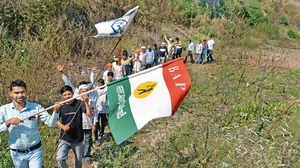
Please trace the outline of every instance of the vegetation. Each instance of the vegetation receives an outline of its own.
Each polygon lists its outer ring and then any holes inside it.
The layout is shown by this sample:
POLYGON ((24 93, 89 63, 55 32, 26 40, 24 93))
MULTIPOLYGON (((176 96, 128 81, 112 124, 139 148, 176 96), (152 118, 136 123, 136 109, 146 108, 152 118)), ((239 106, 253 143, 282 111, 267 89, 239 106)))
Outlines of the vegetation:
MULTIPOLYGON (((0 27, 0 65, 1 71, 0 92, 3 96, 0 99, 1 104, 10 103, 7 87, 12 80, 19 78, 27 83, 29 91, 29 100, 39 103, 46 107, 60 100, 58 93, 59 88, 63 84, 55 69, 57 64, 65 64, 66 72, 75 85, 80 79, 88 79, 89 68, 96 66, 101 74, 104 61, 109 55, 118 39, 97 39, 90 37, 96 34, 94 23, 119 17, 138 4, 140 8, 120 47, 128 50, 143 45, 162 42, 164 34, 174 37, 178 36, 184 43, 186 49, 188 39, 198 40, 208 38, 209 34, 214 36, 216 43, 215 57, 219 63, 205 66, 189 65, 193 85, 189 94, 174 117, 154 120, 126 142, 118 146, 112 140, 96 150, 95 157, 99 162, 99 167, 251 167, 299 167, 299 116, 295 113, 299 111, 298 100, 300 96, 299 86, 300 74, 299 67, 283 64, 289 61, 296 62, 297 50, 291 50, 300 46, 300 16, 300 2, 291 0, 284 1, 236 0, 202 0, 198 1, 188 0, 167 0, 158 2, 147 0, 110 0, 106 1, 92 0, 85 1, 73 0, 45 0, 41 1, 33 0, 14 1, 4 0, 0 2, 0 17, 2 21, 0 27)), ((49 128, 41 124, 40 128, 44 150, 44 167, 54 167, 55 163, 56 142, 58 138, 58 128, 49 128)), ((7 147, 7 134, 1 134, 0 167, 13 167, 7 147)))

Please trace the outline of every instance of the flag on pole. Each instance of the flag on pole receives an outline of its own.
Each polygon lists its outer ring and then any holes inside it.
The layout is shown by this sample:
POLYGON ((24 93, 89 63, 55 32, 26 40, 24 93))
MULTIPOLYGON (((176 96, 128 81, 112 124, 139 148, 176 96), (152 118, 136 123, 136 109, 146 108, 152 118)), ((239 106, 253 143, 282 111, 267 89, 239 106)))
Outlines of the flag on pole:
POLYGON ((154 67, 129 76, 108 84, 109 114, 109 123, 112 134, 117 144, 121 143, 130 137, 152 119, 174 115, 184 98, 187 94, 191 86, 191 80, 182 58, 180 58, 154 67))
POLYGON ((95 24, 98 34, 95 36, 93 36, 97 38, 112 37, 118 37, 125 33, 127 30, 139 7, 140 6, 136 6, 136 7, 127 12, 125 15, 120 18, 119 18, 112 20, 102 22, 95 24))

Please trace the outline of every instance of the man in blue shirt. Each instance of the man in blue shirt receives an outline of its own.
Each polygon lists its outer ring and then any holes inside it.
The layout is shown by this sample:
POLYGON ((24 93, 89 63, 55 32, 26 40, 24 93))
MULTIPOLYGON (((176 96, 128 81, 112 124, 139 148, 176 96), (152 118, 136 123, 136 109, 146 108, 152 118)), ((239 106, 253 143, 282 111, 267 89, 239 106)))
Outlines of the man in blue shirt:
POLYGON ((12 158, 15 168, 26 168, 31 167, 38 168, 42 168, 42 150, 40 133, 38 129, 38 119, 41 119, 44 123, 50 127, 54 127, 55 126, 59 116, 58 112, 62 105, 56 104, 52 115, 50 115, 46 112, 41 113, 23 121, 22 119, 43 110, 42 106, 38 104, 26 101, 27 94, 26 91, 26 84, 21 80, 12 81, 9 87, 10 91, 9 94, 13 102, 0 107, 0 133, 4 133, 8 128, 9 134, 8 142, 12 158))

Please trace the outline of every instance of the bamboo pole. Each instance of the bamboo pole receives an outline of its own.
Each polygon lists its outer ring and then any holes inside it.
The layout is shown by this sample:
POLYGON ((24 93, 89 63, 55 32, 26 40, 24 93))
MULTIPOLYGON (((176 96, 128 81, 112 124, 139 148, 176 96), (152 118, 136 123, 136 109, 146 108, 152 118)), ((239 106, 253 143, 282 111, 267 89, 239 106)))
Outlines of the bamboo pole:
MULTIPOLYGON (((104 85, 103 87, 99 87, 92 89, 77 96, 75 96, 69 99, 65 100, 61 102, 59 102, 59 104, 63 104, 73 100, 82 96, 90 93, 94 91, 105 87, 104 85)), ((49 107, 37 112, 38 113, 33 114, 22 119, 22 121, 23 121, 39 114, 46 111, 51 109, 55 107, 55 105, 53 105, 49 107)))

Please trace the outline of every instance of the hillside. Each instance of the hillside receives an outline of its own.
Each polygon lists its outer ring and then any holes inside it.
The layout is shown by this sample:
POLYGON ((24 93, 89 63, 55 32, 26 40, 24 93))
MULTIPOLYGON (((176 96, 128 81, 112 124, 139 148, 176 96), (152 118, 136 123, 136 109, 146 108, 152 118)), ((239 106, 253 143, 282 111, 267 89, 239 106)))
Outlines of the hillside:
MULTIPOLYGON (((20 78, 27 82, 29 93, 28 100, 40 103, 45 107, 61 100, 58 91, 63 83, 55 69, 58 64, 65 64, 66 73, 74 83, 87 78, 91 67, 97 67, 97 73, 101 73, 106 60, 118 39, 114 38, 98 39, 91 37, 97 34, 94 24, 119 17, 138 4, 140 8, 122 42, 121 47, 128 50, 144 45, 162 42, 164 33, 169 37, 179 37, 183 43, 183 55, 187 54, 188 39, 192 39, 195 43, 200 39, 208 39, 208 35, 213 35, 216 42, 215 56, 217 63, 202 66, 187 64, 192 80, 192 89, 174 117, 158 119, 150 123, 122 145, 117 146, 112 139, 100 148, 94 148, 94 165, 101 167, 299 167, 299 118, 298 114, 300 93, 299 89, 300 71, 299 61, 300 49, 300 0, 275 0, 271 1, 251 0, 184 0, 167 0, 161 1, 139 0, 89 0, 85 1, 75 0, 60 1, 54 0, 29 0, 17 1, 1 0, 0 5, 0 58, 1 78, 0 83, 1 105, 11 102, 7 88, 11 80, 20 78)), ((58 138, 58 129, 51 129, 41 126, 44 149, 44 167, 53 167, 55 163, 56 142, 58 138)), ((12 163, 7 147, 7 134, 1 134, 0 167, 11 167, 12 163)))

